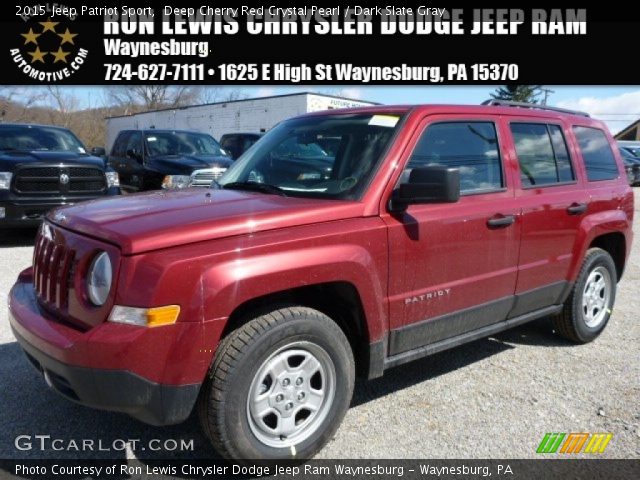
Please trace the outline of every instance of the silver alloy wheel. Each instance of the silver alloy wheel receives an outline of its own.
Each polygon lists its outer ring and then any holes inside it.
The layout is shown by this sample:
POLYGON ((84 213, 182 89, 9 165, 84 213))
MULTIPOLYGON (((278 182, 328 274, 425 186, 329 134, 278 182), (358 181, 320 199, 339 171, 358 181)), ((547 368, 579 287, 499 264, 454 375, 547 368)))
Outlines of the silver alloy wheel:
POLYGON ((590 272, 584 287, 582 298, 582 314, 586 325, 591 328, 596 328, 603 322, 606 317, 610 304, 612 286, 610 273, 605 267, 599 266, 590 272))
POLYGON ((310 342, 301 341, 288 344, 274 352, 259 368, 251 383, 246 408, 249 425, 256 438, 267 446, 278 448, 290 447, 300 443, 309 438, 325 420, 334 400, 336 388, 336 376, 334 364, 329 355, 322 347, 310 342))

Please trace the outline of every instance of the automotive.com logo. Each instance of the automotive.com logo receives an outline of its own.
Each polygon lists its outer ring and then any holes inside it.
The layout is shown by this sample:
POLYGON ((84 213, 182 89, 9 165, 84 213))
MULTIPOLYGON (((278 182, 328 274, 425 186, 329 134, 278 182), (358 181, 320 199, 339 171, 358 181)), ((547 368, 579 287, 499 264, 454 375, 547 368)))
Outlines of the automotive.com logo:
POLYGON ((538 447, 536 452, 540 454, 576 454, 580 453, 599 454, 603 453, 614 434, 609 433, 595 433, 591 434, 587 433, 546 433, 538 447))
POLYGON ((72 27, 76 16, 69 13, 70 11, 61 5, 57 4, 52 6, 46 5, 37 5, 24 12, 22 18, 24 25, 18 38, 10 39, 15 48, 10 48, 10 54, 14 62, 21 71, 30 78, 43 82, 49 83, 63 80, 69 77, 84 64, 88 51, 80 47, 78 43, 79 33, 72 27))

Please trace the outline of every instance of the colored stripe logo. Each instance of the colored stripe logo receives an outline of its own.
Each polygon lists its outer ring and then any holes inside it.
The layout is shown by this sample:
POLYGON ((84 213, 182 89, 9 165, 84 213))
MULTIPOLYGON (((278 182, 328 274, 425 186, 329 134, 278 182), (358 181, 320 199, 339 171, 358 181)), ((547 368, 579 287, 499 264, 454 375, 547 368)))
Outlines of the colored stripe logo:
POLYGON ((542 454, 556 454, 554 453, 569 454, 585 453, 594 454, 600 454, 604 452, 610 441, 613 436, 611 433, 596 433, 592 434, 583 432, 579 433, 546 433, 538 447, 535 453, 542 454))

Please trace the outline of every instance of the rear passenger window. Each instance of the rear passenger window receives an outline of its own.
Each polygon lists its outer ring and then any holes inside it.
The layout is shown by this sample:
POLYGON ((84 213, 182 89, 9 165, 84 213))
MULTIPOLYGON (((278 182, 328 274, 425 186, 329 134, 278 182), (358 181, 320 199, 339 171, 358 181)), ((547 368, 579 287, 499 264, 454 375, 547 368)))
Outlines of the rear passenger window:
POLYGON ((458 168, 460 172, 461 193, 471 193, 501 189, 504 185, 496 130, 493 122, 457 122, 453 123, 439 123, 430 125, 420 138, 409 161, 408 169, 425 166, 436 165, 458 168))
POLYGON ((520 167, 522 187, 539 186, 544 186, 575 181, 575 179, 567 147, 561 128, 556 125, 517 123, 512 123, 511 128, 520 167))
POLYGON ((617 164, 609 143, 605 134, 602 130, 594 128, 578 126, 574 126, 573 129, 581 151, 584 160, 588 181, 594 181, 614 179, 618 177, 619 173, 617 164))

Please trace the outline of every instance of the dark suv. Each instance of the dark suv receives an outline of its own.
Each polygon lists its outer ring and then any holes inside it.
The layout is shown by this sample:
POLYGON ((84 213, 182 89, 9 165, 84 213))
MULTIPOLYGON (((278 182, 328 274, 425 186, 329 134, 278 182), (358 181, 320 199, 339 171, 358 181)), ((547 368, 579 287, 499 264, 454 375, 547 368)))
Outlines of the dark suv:
POLYGON ((193 186, 209 187, 211 183, 221 177, 233 161, 210 134, 191 131, 148 129, 150 130, 124 130, 118 134, 108 158, 109 165, 119 174, 123 191, 127 193, 150 190, 182 188, 193 186))
POLYGON ((113 170, 106 168, 103 160, 87 153, 86 149, 72 132, 64 128, 42 125, 12 124, 0 124, 0 227, 30 226, 38 224, 46 212, 55 207, 112 195, 118 195, 119 191, 118 175, 113 170))
MULTIPOLYGON (((605 124, 582 114, 529 105, 495 105, 378 106, 310 114, 281 122, 244 154, 212 188, 142 194, 62 209, 47 218, 36 241, 33 266, 22 271, 9 296, 9 320, 19 343, 50 386, 73 402, 126 413, 154 425, 182 423, 196 408, 205 434, 223 456, 235 459, 309 458, 332 438, 351 402, 356 374, 375 379, 391 368, 544 317, 552 317, 556 333, 579 345, 595 340, 612 318, 616 289, 631 250, 634 201, 619 153, 605 124), (330 153, 320 145, 327 137, 338 146, 330 153), (57 271, 71 272, 60 283, 57 271)), ((536 369, 534 364, 523 366, 522 376, 536 369)), ((635 348, 634 338, 618 348, 635 348)), ((375 420, 394 428, 387 418, 375 420)), ((469 399, 460 399, 452 411, 469 399)))

